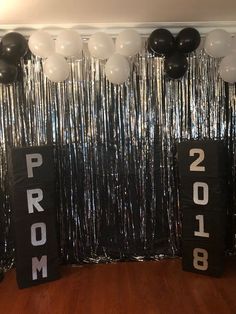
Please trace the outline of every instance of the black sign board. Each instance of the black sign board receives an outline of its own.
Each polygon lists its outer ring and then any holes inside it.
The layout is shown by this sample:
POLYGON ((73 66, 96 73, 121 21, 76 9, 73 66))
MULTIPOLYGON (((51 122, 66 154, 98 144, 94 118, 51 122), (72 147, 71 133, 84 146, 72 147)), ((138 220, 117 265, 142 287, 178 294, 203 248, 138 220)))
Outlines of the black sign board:
POLYGON ((222 275, 224 266, 224 246, 218 245, 213 244, 202 242, 198 240, 190 241, 184 240, 182 247, 182 256, 183 254, 182 264, 183 270, 188 271, 194 272, 206 275, 216 276, 217 277, 222 275))
POLYGON ((198 209, 200 208, 206 211, 210 210, 217 211, 222 211, 222 207, 224 209, 228 198, 227 196, 228 192, 227 184, 225 178, 214 178, 210 178, 206 176, 205 178, 192 175, 192 177, 188 176, 184 177, 181 177, 180 184, 180 195, 181 209, 187 209, 192 208, 198 209))
POLYGON ((16 256, 16 271, 18 286, 22 288, 49 281, 59 278, 59 266, 55 222, 56 213, 55 190, 55 180, 53 156, 53 148, 50 146, 40 146, 38 147, 17 148, 11 149, 10 164, 10 171, 12 196, 13 214, 13 218, 15 230, 16 256))
POLYGON ((183 142, 178 145, 178 156, 180 183, 180 206, 183 213, 182 236, 182 264, 184 270, 215 276, 219 276, 223 270, 223 263, 225 243, 225 238, 227 199, 227 155, 225 146, 223 141, 207 140, 192 140, 183 142))
POLYGON ((180 176, 186 176, 191 177, 196 176, 206 178, 214 177, 218 179, 221 177, 227 176, 227 168, 228 166, 226 149, 223 141, 217 140, 191 140, 182 142, 178 146, 178 152, 179 172, 180 176))

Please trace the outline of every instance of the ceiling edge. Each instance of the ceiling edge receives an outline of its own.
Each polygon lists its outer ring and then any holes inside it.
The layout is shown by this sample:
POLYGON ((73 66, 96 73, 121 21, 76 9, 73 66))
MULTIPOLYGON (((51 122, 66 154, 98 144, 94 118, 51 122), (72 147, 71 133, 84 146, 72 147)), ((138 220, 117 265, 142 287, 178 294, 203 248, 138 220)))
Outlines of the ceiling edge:
POLYGON ((149 35, 154 29, 159 28, 167 28, 174 34, 178 33, 182 28, 189 27, 195 27, 203 35, 214 29, 218 28, 222 28, 227 31, 231 33, 236 33, 236 21, 212 21, 208 22, 152 22, 142 23, 138 22, 128 23, 85 23, 75 24, 77 23, 69 24, 0 24, 0 36, 1 36, 10 31, 16 31, 28 37, 34 30, 43 29, 47 31, 52 35, 56 36, 61 29, 70 28, 74 29, 79 31, 81 35, 85 38, 98 31, 105 31, 105 32, 115 36, 117 34, 122 30, 128 28, 135 28, 138 32, 144 36, 149 35))

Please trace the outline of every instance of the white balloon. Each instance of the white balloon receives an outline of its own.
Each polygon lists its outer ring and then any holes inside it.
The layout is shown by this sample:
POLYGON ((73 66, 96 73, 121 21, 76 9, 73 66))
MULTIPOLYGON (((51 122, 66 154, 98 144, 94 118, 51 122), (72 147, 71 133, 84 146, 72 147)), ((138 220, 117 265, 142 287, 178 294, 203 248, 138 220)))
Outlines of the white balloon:
POLYGON ((133 56, 138 53, 141 49, 142 43, 141 36, 136 31, 131 29, 127 29, 127 30, 122 31, 118 36, 116 40, 116 52, 124 56, 128 57, 133 56))
POLYGON ((73 30, 65 30, 61 31, 56 39, 55 45, 56 51, 56 53, 60 54, 66 57, 76 57, 81 55, 82 50, 83 46, 83 42, 80 35, 75 31, 73 30))
POLYGON ((43 67, 44 73, 49 80, 53 82, 60 82, 64 81, 68 78, 69 74, 69 66, 64 57, 58 54, 53 54, 44 62, 43 67))
POLYGON ((110 37, 105 33, 101 32, 97 32, 90 37, 88 44, 88 48, 91 55, 92 56, 95 58, 103 60, 108 59, 114 52, 115 48, 114 43, 111 37, 110 37))
POLYGON ((219 29, 215 29, 217 30, 214 30, 209 33, 208 34, 206 38, 204 47, 207 54, 215 58, 223 57, 229 54, 231 49, 232 41, 231 35, 227 32, 225 30, 219 29))
POLYGON ((111 83, 116 84, 121 84, 125 82, 129 77, 130 73, 130 69, 129 64, 126 58, 123 56, 119 54, 115 53, 109 58, 105 66, 105 73, 107 78, 111 83))
POLYGON ((46 32, 42 30, 37 30, 39 31, 35 31, 30 37, 28 42, 30 51, 35 55, 42 58, 46 58, 50 56, 50 55, 54 53, 55 49, 54 41, 50 35, 46 32))
POLYGON ((226 82, 231 83, 235 83, 236 81, 236 54, 234 53, 223 58, 220 64, 219 68, 219 72, 222 79, 226 82))

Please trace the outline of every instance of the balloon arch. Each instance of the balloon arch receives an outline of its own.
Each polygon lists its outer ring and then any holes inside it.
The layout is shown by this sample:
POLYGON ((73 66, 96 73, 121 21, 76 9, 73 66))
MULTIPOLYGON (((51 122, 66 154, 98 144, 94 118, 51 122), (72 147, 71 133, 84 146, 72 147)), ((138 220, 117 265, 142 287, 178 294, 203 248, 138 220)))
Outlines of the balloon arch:
MULTIPOLYGON (((70 70, 67 60, 71 58, 76 59, 81 58, 84 47, 83 40, 80 35, 76 30, 66 29, 61 31, 55 40, 45 30, 38 30, 33 32, 29 38, 28 44, 23 35, 16 32, 7 33, 1 40, 0 61, 0 83, 5 84, 10 84, 20 79, 20 59, 29 57, 28 48, 30 52, 37 57, 42 59, 44 74, 51 81, 57 83, 62 82, 68 79, 70 70)), ((88 39, 88 50, 92 58, 104 61, 105 74, 109 82, 116 84, 121 84, 127 81, 131 74, 131 68, 132 58, 140 52, 143 47, 143 41, 139 33, 133 29, 126 29, 118 34, 115 43, 109 35, 103 32, 96 32, 88 39)), ((169 30, 162 28, 157 29, 152 32, 144 44, 150 54, 154 57, 164 58, 164 71, 167 77, 171 79, 181 79, 185 74, 188 68, 188 56, 199 47, 201 40, 199 32, 195 28, 189 27, 182 29, 175 38, 169 30)), ((204 47, 207 54, 214 58, 222 58, 219 67, 219 75, 225 82, 232 83, 236 83, 236 39, 223 29, 217 29, 208 33, 205 40, 204 47)))

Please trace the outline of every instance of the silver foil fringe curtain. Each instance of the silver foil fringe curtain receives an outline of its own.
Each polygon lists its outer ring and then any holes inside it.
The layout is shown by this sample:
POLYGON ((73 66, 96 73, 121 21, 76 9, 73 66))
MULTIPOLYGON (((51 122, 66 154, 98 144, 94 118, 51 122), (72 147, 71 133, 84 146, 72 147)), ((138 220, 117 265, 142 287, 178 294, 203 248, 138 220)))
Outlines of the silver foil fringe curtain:
POLYGON ((81 60, 70 60, 71 71, 69 81, 59 84, 50 83, 43 75, 41 61, 33 56, 22 62, 22 76, 18 82, 12 86, 0 86, 0 239, 0 265, 6 269, 14 265, 14 233, 11 223, 11 210, 9 192, 7 155, 9 147, 53 144, 55 148, 55 167, 57 175, 57 194, 58 198, 57 215, 58 237, 62 261, 67 263, 100 262, 129 259, 157 259, 181 254, 181 215, 178 198, 178 175, 176 161, 176 143, 182 140, 211 138, 224 139, 228 145, 231 167, 229 182, 232 197, 228 210, 228 249, 232 252, 235 246, 233 225, 235 190, 235 159, 236 115, 235 86, 229 86, 220 79, 218 73, 218 61, 206 56, 202 50, 189 56, 189 71, 182 80, 172 81, 165 77, 163 71, 163 58, 153 58, 145 49, 143 53, 131 60, 131 76, 128 82, 121 86, 113 86, 105 78, 103 62, 92 59, 85 52, 81 60))

